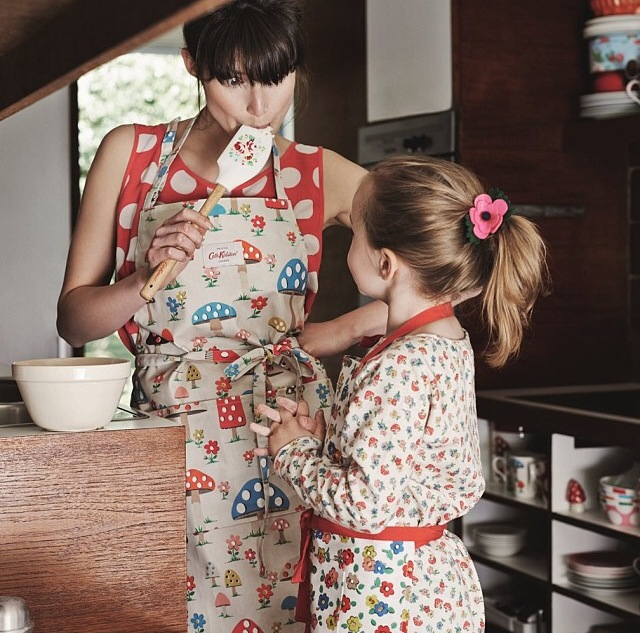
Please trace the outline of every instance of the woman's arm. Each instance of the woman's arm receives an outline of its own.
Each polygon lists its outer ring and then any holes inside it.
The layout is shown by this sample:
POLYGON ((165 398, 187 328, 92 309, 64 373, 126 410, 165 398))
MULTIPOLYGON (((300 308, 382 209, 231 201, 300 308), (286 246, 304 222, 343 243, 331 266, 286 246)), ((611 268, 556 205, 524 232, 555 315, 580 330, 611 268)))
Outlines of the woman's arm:
POLYGON ((81 204, 69 251, 65 276, 58 302, 58 330, 61 336, 75 348, 89 341, 109 335, 121 327, 144 302, 137 294, 135 287, 143 285, 142 276, 137 273, 125 281, 113 286, 109 285, 115 265, 116 211, 119 194, 134 140, 134 126, 121 126, 108 133, 102 141, 88 174, 81 204))
MULTIPOLYGON (((307 322, 303 331, 298 337, 300 344, 305 351, 317 357, 324 357, 343 352, 351 346, 359 342, 363 337, 382 334, 386 331, 387 307, 381 302, 375 301, 331 320, 320 323, 307 322)), ((330 150, 323 150, 323 187, 325 203, 325 212, 324 227, 338 224, 350 228, 351 224, 350 217, 351 207, 354 195, 367 170, 330 150)))
POLYGON ((118 201, 125 173, 134 142, 135 132, 131 124, 114 129, 105 136, 97 152, 88 175, 69 252, 64 280, 58 302, 58 332, 69 344, 76 347, 111 334, 122 326, 146 301, 138 295, 149 276, 149 270, 165 259, 170 258, 180 262, 174 269, 174 275, 178 274, 190 259, 195 249, 201 245, 202 237, 199 231, 210 227, 210 221, 194 211, 185 209, 177 214, 157 230, 147 254, 148 268, 144 268, 114 284, 110 284, 115 267, 115 248, 118 201))

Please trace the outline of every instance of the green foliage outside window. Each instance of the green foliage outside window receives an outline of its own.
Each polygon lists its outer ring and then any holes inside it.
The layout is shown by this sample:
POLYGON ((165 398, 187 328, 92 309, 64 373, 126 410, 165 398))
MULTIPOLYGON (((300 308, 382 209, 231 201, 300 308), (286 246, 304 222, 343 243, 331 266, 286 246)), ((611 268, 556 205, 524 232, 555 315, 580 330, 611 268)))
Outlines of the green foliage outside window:
MULTIPOLYGON (((78 100, 79 120, 78 124, 80 181, 80 190, 83 190, 86 176, 102 138, 112 129, 121 124, 134 123, 153 124, 167 122, 177 117, 190 118, 198 111, 196 80, 185 69, 181 56, 143 53, 132 53, 120 57, 84 75, 78 82, 78 100)), ((88 343, 85 347, 85 356, 109 356, 134 359, 116 335, 88 343)), ((124 404, 128 404, 131 388, 128 384, 120 401, 124 404)))

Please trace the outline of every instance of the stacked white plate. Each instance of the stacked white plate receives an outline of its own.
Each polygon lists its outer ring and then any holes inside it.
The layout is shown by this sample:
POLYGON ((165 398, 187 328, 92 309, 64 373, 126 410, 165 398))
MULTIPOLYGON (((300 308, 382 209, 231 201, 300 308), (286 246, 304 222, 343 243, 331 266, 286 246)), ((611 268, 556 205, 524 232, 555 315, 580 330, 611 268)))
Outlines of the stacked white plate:
POLYGON ((582 589, 598 592, 633 592, 640 589, 640 579, 633 569, 633 556, 619 552, 603 551, 594 551, 570 554, 566 557, 567 569, 567 577, 570 583, 582 589))
POLYGON ((473 531, 473 535, 476 547, 480 552, 490 556, 499 557, 506 557, 515 555, 524 547, 526 536, 526 528, 510 523, 481 523, 474 526, 473 531))
POLYGON ((592 118, 601 119, 640 113, 640 106, 630 99, 625 91, 616 91, 612 92, 603 92, 584 95, 580 97, 580 115, 585 118, 592 118))

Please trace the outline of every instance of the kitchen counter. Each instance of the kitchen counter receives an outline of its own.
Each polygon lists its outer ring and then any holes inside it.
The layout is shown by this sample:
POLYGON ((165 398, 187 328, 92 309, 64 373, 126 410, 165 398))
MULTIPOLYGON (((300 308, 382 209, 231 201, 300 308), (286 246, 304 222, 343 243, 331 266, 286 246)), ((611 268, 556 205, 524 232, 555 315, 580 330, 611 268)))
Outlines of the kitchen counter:
POLYGON ((601 443, 603 436, 612 444, 640 447, 640 382, 586 385, 479 391, 477 395, 477 407, 479 417, 517 428, 522 426, 524 431, 565 434, 601 443))
POLYGON ((28 423, 0 427, 0 594, 24 597, 35 621, 35 631, 111 633, 145 632, 152 633, 184 633, 187 614, 185 600, 186 555, 185 540, 186 523, 184 485, 185 470, 184 429, 179 423, 154 416, 132 419, 116 419, 100 430, 74 433, 50 432, 28 423))

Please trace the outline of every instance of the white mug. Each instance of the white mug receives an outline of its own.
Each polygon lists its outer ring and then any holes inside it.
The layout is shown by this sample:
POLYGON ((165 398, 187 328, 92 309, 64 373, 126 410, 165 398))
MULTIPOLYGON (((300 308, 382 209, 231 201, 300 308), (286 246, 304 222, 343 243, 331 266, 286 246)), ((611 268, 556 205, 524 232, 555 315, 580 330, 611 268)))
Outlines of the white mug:
POLYGON ((492 460, 492 469, 498 479, 504 482, 508 492, 521 499, 534 499, 541 491, 541 487, 546 469, 544 455, 519 451, 503 456, 495 456, 492 460))
POLYGON ((633 78, 627 83, 625 88, 627 96, 633 101, 639 105, 640 105, 640 97, 637 91, 638 88, 640 88, 640 80, 637 78, 633 78))
POLYGON ((494 465, 494 456, 505 456, 510 453, 525 450, 532 436, 521 431, 517 432, 505 431, 493 428, 490 434, 490 451, 492 467, 490 475, 492 480, 506 482, 506 461, 499 461, 498 471, 494 465))

